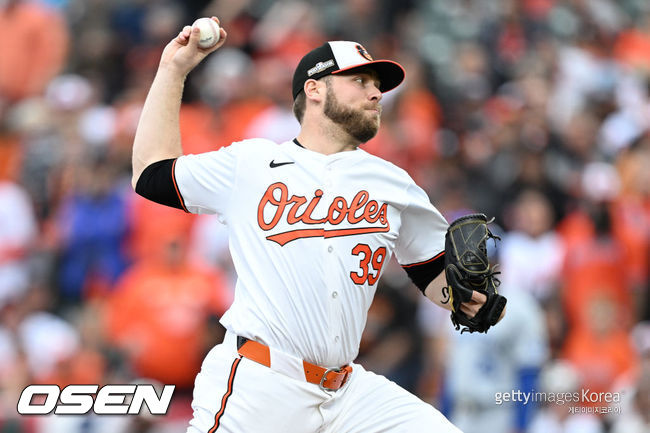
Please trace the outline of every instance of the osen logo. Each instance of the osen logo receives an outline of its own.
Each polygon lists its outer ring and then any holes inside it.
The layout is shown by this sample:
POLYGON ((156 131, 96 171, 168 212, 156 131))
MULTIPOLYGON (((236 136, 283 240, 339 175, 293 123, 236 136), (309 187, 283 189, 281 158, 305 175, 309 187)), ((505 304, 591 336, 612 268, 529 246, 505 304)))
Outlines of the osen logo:
POLYGON ((139 414, 145 402, 152 415, 163 415, 167 413, 175 387, 174 385, 165 385, 159 398, 153 385, 149 384, 122 384, 120 385, 105 385, 100 389, 98 385, 69 385, 61 390, 57 385, 31 385, 25 388, 21 394, 17 408, 18 413, 24 415, 43 415, 53 413, 59 415, 80 415, 85 414, 92 410, 97 415, 132 415, 139 414))

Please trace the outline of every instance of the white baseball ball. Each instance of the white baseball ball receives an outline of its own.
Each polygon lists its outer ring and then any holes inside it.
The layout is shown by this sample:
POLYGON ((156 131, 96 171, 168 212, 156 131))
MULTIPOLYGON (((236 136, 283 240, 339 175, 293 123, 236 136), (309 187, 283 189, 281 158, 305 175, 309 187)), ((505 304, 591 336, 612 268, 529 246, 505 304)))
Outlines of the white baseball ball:
POLYGON ((205 18, 200 18, 195 21, 192 26, 193 28, 198 27, 200 31, 200 36, 198 46, 205 49, 210 48, 217 44, 220 38, 220 27, 213 19, 204 17, 205 18))

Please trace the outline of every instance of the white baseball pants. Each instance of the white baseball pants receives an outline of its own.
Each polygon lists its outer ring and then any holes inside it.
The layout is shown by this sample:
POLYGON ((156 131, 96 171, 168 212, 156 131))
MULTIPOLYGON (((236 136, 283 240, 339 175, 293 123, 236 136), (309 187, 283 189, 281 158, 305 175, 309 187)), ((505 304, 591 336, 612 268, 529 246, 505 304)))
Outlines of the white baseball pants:
POLYGON ((361 365, 353 364, 353 371, 347 383, 337 391, 327 391, 314 384, 287 376, 241 356, 237 352, 235 335, 227 333, 223 343, 216 346, 209 352, 196 379, 192 405, 194 414, 186 433, 413 433, 417 432, 460 433, 440 412, 384 377, 365 370, 361 365))

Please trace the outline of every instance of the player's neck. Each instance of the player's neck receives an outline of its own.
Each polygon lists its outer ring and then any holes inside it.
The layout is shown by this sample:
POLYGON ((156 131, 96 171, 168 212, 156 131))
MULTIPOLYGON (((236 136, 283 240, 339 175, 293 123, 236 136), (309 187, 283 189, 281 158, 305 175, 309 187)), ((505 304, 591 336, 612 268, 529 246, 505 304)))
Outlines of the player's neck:
POLYGON ((296 139, 307 149, 327 155, 347 151, 356 150, 360 143, 351 137, 350 135, 328 119, 324 122, 310 122, 305 119, 300 132, 296 139))

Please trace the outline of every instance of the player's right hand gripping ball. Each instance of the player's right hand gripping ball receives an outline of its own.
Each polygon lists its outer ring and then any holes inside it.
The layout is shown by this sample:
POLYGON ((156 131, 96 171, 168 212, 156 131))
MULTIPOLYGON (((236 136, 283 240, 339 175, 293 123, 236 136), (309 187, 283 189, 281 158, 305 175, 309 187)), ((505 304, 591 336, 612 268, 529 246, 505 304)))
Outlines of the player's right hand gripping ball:
POLYGON ((498 294, 497 289, 499 281, 495 276, 494 268, 489 265, 486 242, 488 238, 496 240, 500 238, 492 234, 489 229, 487 217, 482 214, 471 214, 455 220, 448 228, 445 239, 445 271, 452 309, 451 320, 458 331, 463 326, 461 333, 466 331, 486 333, 489 328, 497 323, 506 304, 506 298, 498 294), (471 318, 460 309, 460 304, 471 300, 474 289, 487 296, 487 300, 475 316, 471 318))

